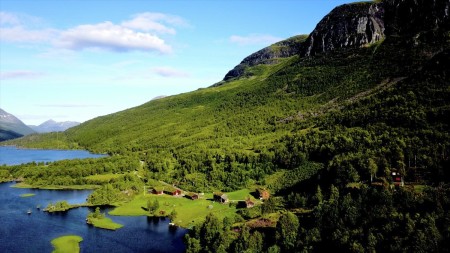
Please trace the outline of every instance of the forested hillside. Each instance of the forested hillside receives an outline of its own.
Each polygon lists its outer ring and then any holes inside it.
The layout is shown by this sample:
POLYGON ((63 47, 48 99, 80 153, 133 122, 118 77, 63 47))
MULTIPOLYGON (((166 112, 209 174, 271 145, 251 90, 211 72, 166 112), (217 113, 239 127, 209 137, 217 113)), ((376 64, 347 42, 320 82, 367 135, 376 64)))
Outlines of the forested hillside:
MULTIPOLYGON (((264 60, 251 63, 244 61, 237 67, 238 71, 212 87, 152 101, 140 106, 92 120, 64 132, 64 140, 67 146, 87 148, 92 151, 140 157, 148 178, 174 182, 185 189, 194 191, 235 190, 255 185, 265 186, 275 194, 274 203, 264 204, 257 215, 246 213, 244 217, 261 217, 278 212, 280 218, 275 226, 251 228, 241 222, 237 233, 230 230, 230 224, 209 216, 203 225, 192 230, 187 239, 188 252, 262 252, 324 251, 332 249, 345 252, 384 251, 449 251, 450 227, 450 24, 448 0, 416 1, 387 0, 339 6, 320 23, 308 38, 299 37, 279 45, 296 47, 285 54, 272 54, 266 49, 258 53, 264 60), (407 186, 402 188, 389 187, 393 184, 392 172, 399 173, 407 186), (314 38, 330 38, 323 44, 314 44, 314 38), (341 25, 328 26, 335 21, 341 25), (342 34, 342 27, 350 28, 342 34), (367 25, 360 27, 362 19, 367 25), (266 60, 272 56, 276 61, 266 60)), ((39 144, 55 142, 51 135, 42 135, 39 144)), ((24 138, 19 142, 25 146, 37 145, 24 138)))

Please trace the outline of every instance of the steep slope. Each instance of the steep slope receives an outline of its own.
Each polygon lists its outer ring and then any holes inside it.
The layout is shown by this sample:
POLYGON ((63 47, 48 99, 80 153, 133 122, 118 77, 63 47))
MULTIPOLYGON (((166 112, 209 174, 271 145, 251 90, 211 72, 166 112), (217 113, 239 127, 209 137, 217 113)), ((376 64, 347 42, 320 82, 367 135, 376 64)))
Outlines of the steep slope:
POLYGON ((447 177, 448 150, 450 146, 449 127, 446 115, 449 107, 447 58, 450 45, 448 0, 424 1, 387 0, 381 3, 365 2, 338 7, 323 19, 307 39, 300 37, 276 44, 284 49, 279 51, 268 48, 249 56, 242 63, 244 72, 233 74, 219 85, 180 95, 162 98, 124 111, 94 119, 66 131, 65 135, 72 145, 84 147, 93 151, 124 154, 138 153, 154 175, 172 180, 182 180, 188 187, 198 183, 204 187, 235 189, 280 169, 294 169, 307 159, 324 165, 323 179, 338 185, 371 178, 366 162, 371 158, 380 169, 379 175, 386 175, 390 169, 412 170, 411 162, 412 156, 421 168, 432 168, 447 177), (313 38, 327 38, 324 44, 312 44, 313 38), (409 25, 411 20, 417 20, 414 26, 409 25), (423 18, 414 19, 415 14, 423 18), (348 40, 356 43, 343 43, 348 40), (415 140, 423 137, 422 142, 415 140))
POLYGON ((340 48, 359 47, 375 43, 385 38, 384 29, 384 3, 374 3, 362 2, 360 3, 348 4, 337 7, 322 19, 303 45, 299 53, 304 56, 310 56, 325 52, 331 51, 340 48))
POLYGON ((79 125, 81 123, 72 121, 57 122, 53 120, 48 120, 37 126, 30 126, 32 129, 39 133, 56 132, 61 132, 66 130, 72 127, 79 125))
POLYGON ((16 138, 22 137, 22 136, 30 134, 35 133, 35 131, 27 126, 21 121, 13 115, 8 113, 0 108, 0 141, 3 141, 16 138))
MULTIPOLYGON (((306 40, 307 36, 305 35, 299 35, 276 43, 257 52, 252 54, 244 59, 242 62, 227 73, 222 81, 229 81, 236 78, 243 76, 250 76, 255 74, 247 71, 250 67, 262 64, 271 65, 278 63, 284 58, 288 58, 295 55, 299 54, 302 43, 306 40)), ((220 82, 214 85, 217 86, 223 84, 223 82, 220 82)))

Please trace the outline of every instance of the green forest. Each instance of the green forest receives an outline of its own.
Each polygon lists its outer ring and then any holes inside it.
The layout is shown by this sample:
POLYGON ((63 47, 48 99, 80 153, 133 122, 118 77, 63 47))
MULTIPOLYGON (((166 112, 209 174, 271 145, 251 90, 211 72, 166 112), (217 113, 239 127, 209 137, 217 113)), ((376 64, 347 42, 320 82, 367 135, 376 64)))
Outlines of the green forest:
POLYGON ((88 199, 88 203, 94 205, 114 204, 129 200, 162 181, 192 192, 230 192, 242 189, 268 188, 272 196, 261 205, 237 211, 234 217, 221 219, 212 213, 205 217, 205 221, 191 229, 186 237, 187 252, 388 252, 449 252, 450 247, 450 34, 448 25, 442 28, 417 32, 422 35, 416 38, 410 33, 393 34, 374 44, 359 48, 338 49, 311 57, 294 56, 278 59, 276 63, 245 67, 241 76, 204 89, 152 101, 137 107, 91 120, 57 135, 53 133, 27 136, 4 144, 39 148, 86 149, 92 152, 110 154, 105 158, 27 164, 14 166, 0 166, 1 181, 18 180, 33 187, 65 187, 77 185, 96 189, 88 199), (393 173, 401 174, 404 185, 396 184, 393 173))

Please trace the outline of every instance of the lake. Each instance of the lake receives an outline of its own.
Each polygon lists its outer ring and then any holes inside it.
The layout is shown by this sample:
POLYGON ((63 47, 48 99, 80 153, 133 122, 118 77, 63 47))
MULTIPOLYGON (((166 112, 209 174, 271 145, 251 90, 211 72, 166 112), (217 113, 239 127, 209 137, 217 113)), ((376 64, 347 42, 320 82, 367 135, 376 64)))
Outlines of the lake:
MULTIPOLYGON (((51 244, 51 240, 58 237, 71 234, 80 236, 84 239, 80 244, 81 252, 185 252, 183 238, 187 230, 180 228, 169 227, 169 219, 150 218, 145 216, 130 217, 105 215, 114 221, 124 225, 120 230, 112 231, 96 228, 86 224, 85 219, 89 211, 94 210, 84 207, 71 210, 65 213, 50 214, 37 209, 38 204, 44 209, 49 203, 65 200, 72 204, 85 202, 86 198, 91 192, 90 190, 66 190, 62 191, 12 188, 15 183, 0 183, 0 252, 50 252, 54 249, 51 244), (35 196, 23 198, 19 195, 32 192, 35 196), (26 214, 30 208, 33 214, 26 214)), ((18 158, 24 163, 35 161, 52 161, 73 158, 86 158, 76 156, 81 151, 72 151, 48 150, 42 153, 38 150, 17 149, 10 147, 0 147, 2 164, 17 164, 18 158), (17 158, 10 159, 4 154, 12 155, 17 158)), ((88 151, 80 154, 92 157, 88 151)), ((112 209, 103 208, 101 212, 107 212, 112 209)))
POLYGON ((74 159, 93 158, 102 157, 106 155, 94 154, 84 150, 53 150, 31 149, 23 149, 17 148, 13 146, 0 146, 0 165, 6 164, 9 165, 15 165, 32 162, 50 162, 67 159, 74 159))

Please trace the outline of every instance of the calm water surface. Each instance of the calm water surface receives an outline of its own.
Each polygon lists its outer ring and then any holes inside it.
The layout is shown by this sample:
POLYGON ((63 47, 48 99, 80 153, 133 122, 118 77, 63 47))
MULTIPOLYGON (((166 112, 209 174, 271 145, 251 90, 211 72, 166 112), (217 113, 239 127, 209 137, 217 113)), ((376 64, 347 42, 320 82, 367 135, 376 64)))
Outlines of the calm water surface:
MULTIPOLYGON (((125 225, 120 230, 112 231, 96 228, 86 225, 85 219, 89 211, 94 211, 87 208, 73 209, 65 213, 57 214, 51 214, 38 210, 37 206, 45 207, 50 203, 65 200, 72 204, 85 202, 86 197, 90 194, 91 190, 75 190, 61 191, 11 188, 15 183, 0 183, 0 252, 51 252, 53 248, 50 241, 55 238, 65 235, 79 235, 84 239, 80 244, 81 252, 180 252, 184 252, 185 248, 182 239, 187 230, 181 228, 173 229, 169 228, 169 219, 155 219, 142 216, 137 217, 109 216, 113 221, 125 225), (34 197, 19 197, 25 193, 35 193, 34 197), (30 216, 26 213, 29 209, 33 212, 30 216)), ((24 150, 7 147, 0 147, 0 164, 17 164, 35 161, 50 161, 73 158, 84 158, 71 154, 61 155, 60 151, 53 150, 48 153, 39 153, 43 150, 24 150), (17 161, 20 155, 21 162, 4 162, 9 159, 11 154, 17 158, 11 159, 17 161), (45 154, 42 156, 36 155, 36 153, 45 154), (31 155, 27 156, 28 151, 31 155), (5 153, 9 156, 4 157, 5 153)), ((102 212, 106 212, 110 209, 103 209, 102 212)), ((83 154, 93 155, 87 152, 83 154)))
POLYGON ((0 148, 0 165, 4 164, 11 165, 16 165, 24 163, 34 162, 49 162, 67 159, 74 159, 93 158, 102 157, 106 155, 92 154, 87 151, 83 150, 52 150, 30 149, 21 149, 11 146, 4 146, 0 148))

